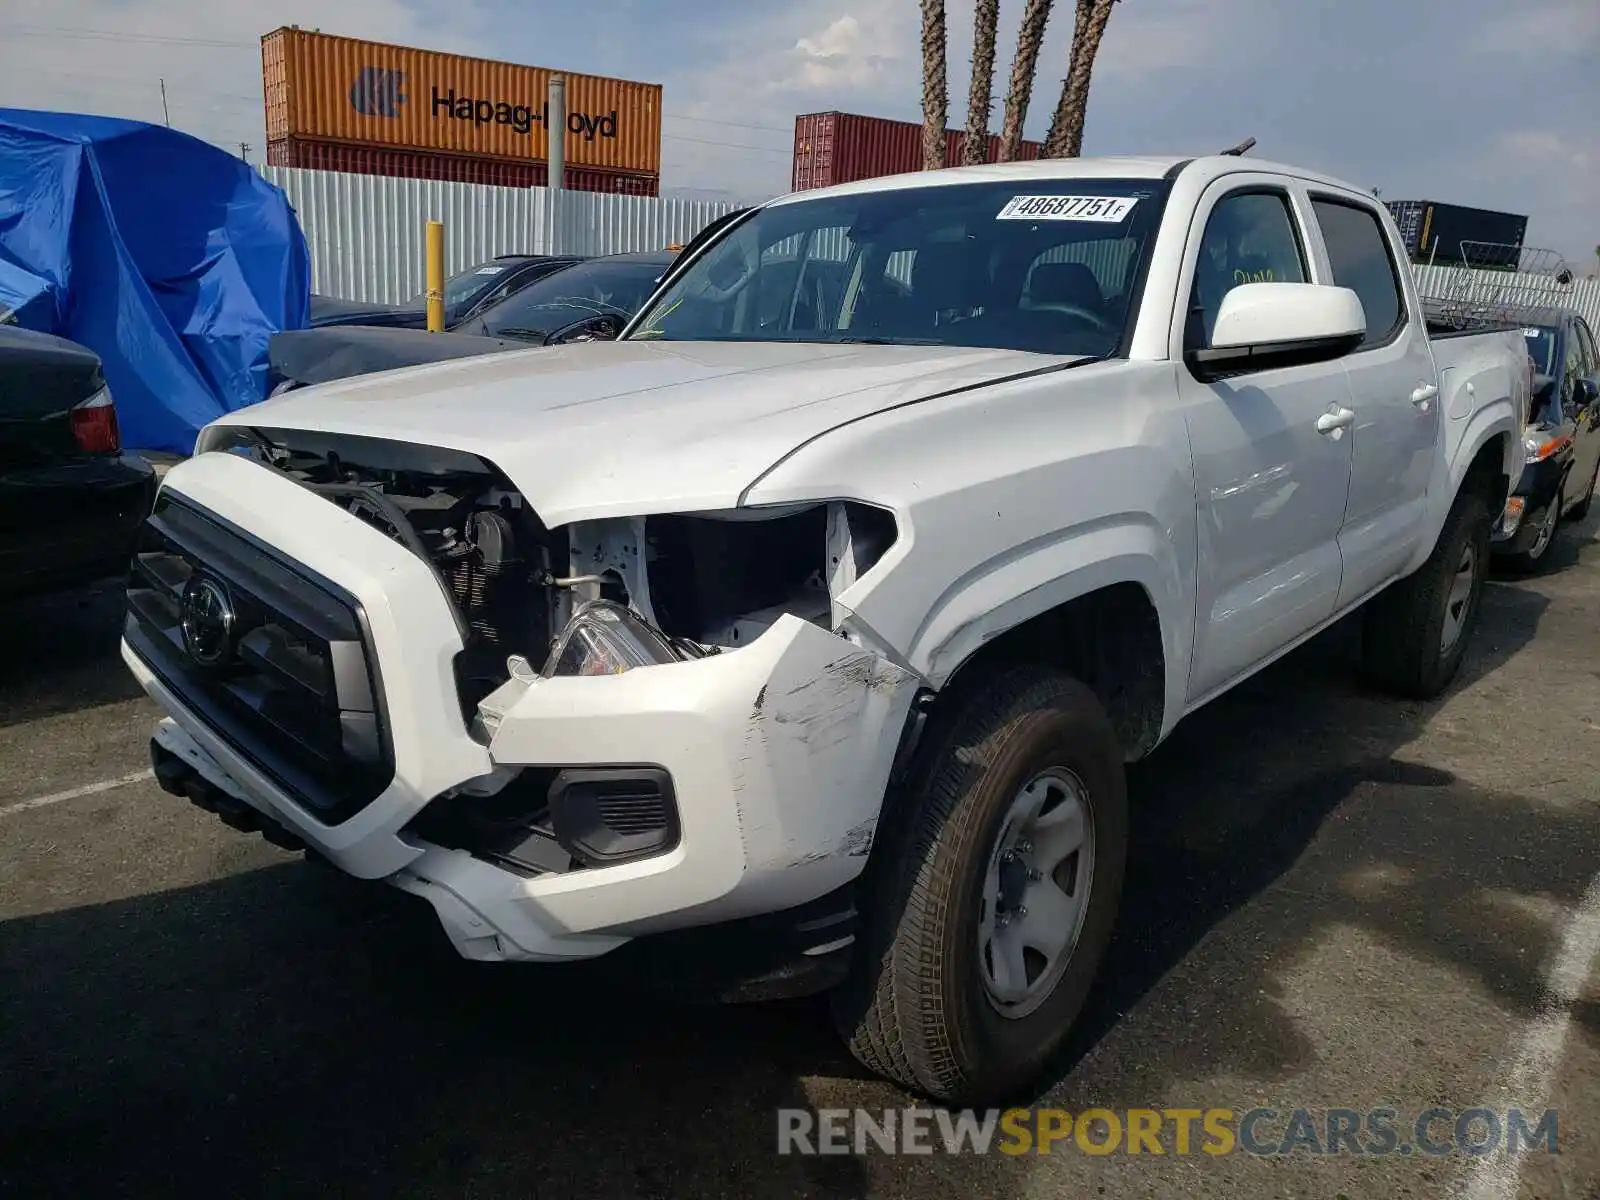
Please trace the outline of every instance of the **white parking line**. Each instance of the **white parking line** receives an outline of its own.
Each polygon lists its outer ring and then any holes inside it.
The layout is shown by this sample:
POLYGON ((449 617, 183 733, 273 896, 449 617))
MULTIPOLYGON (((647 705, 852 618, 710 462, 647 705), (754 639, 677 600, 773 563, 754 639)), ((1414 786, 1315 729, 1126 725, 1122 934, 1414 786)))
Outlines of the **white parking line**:
POLYGON ((141 771, 63 791, 36 797, 0 808, 0 818, 74 799, 119 788, 153 778, 153 771, 147 768, 141 771))
MULTIPOLYGON (((1562 1062, 1564 1046, 1570 1029, 1572 1009, 1577 1002, 1600 951, 1600 874, 1592 879, 1565 930, 1546 980, 1546 998, 1540 1013, 1522 1033, 1505 1086, 1506 1107, 1518 1106, 1533 1120, 1544 1110, 1562 1062)), ((1466 1200, 1513 1200, 1519 1194, 1522 1156, 1511 1157, 1502 1148, 1479 1160, 1465 1190, 1466 1200)))

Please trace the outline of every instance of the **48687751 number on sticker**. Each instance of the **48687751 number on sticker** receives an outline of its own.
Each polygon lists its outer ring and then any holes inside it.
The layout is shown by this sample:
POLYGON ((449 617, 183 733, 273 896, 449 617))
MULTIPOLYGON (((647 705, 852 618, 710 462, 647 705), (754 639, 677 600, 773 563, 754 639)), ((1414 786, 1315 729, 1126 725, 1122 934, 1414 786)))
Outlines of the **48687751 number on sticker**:
POLYGON ((997 220, 1029 220, 1088 221, 1106 223, 1121 223, 1136 207, 1138 197, 1039 195, 1021 195, 1012 197, 997 214, 997 220))

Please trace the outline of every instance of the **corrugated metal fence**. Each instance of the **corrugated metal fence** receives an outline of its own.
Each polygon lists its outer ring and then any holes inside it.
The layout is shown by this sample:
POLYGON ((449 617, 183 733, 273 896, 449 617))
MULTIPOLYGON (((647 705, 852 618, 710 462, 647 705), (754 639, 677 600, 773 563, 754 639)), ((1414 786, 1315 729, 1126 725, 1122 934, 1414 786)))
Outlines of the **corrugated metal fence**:
MULTIPOLYGON (((686 240, 733 204, 567 191, 557 194, 542 188, 508 188, 286 168, 266 167, 262 173, 285 191, 297 212, 311 248, 314 291, 358 300, 399 303, 423 291, 423 227, 430 218, 446 222, 448 271, 456 271, 500 253, 553 253, 599 254, 655 249, 686 240)), ((1592 327, 1600 331, 1600 280, 1587 279, 1560 290, 1559 301, 1583 313, 1592 327)), ((1126 249, 1119 243, 1107 243, 1094 253, 1062 256, 1088 262, 1105 284, 1125 269, 1126 249)), ((1440 298, 1459 293, 1458 268, 1414 267, 1421 294, 1440 298)), ((844 238, 840 232, 837 257, 843 258, 844 238)))
POLYGON ((424 289, 423 230, 430 218, 445 222, 447 271, 454 272, 501 253, 551 253, 603 254, 656 249, 684 241, 734 205, 708 202, 569 191, 554 194, 543 188, 507 188, 267 166, 262 173, 285 192, 296 211, 310 247, 315 292, 364 301, 399 304, 424 289))
POLYGON ((1458 301, 1471 297, 1483 300, 1498 296, 1505 303, 1530 302, 1574 309, 1584 316, 1591 328, 1600 333, 1600 279, 1577 279, 1567 286, 1558 286, 1550 275, 1523 273, 1514 275, 1498 272, 1470 270, 1463 268, 1419 265, 1413 268, 1419 293, 1424 297, 1458 301))

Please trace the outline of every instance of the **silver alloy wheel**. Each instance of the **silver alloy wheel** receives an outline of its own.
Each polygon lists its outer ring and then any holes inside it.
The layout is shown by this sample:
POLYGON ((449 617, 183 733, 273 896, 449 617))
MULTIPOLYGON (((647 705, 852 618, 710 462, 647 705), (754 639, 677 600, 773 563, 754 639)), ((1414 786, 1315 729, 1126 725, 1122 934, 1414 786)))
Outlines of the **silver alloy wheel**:
POLYGON ((1093 810, 1087 788, 1073 771, 1054 767, 1035 776, 1016 795, 1004 819, 985 874, 979 912, 978 951, 985 992, 991 1005, 1004 1017, 1018 1020, 1033 1013, 1051 994, 1072 957, 1086 915, 1094 868, 1093 810))
POLYGON ((1526 553, 1530 561, 1539 559, 1545 552, 1553 539, 1559 521, 1562 499, 1559 492, 1547 508, 1544 518, 1533 542, 1526 553))
POLYGON ((1464 630, 1475 582, 1477 559, 1476 547, 1469 542, 1463 549, 1463 553, 1452 580, 1446 604, 1441 639, 1441 653, 1448 653, 1460 639, 1464 630))

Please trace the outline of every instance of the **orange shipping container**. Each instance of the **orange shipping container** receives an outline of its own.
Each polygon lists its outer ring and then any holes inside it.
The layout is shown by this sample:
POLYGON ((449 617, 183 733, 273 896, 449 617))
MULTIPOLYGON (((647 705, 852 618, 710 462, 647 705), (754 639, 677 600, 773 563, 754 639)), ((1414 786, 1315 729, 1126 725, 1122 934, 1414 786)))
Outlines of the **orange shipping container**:
MULTIPOLYGON (((546 121, 550 69, 498 62, 280 27, 261 39, 268 141, 300 137, 357 144, 432 149, 462 154, 542 161, 549 159, 546 121)), ((569 131, 565 146, 567 164, 652 174, 660 172, 661 86, 561 71, 565 76, 569 131)))

